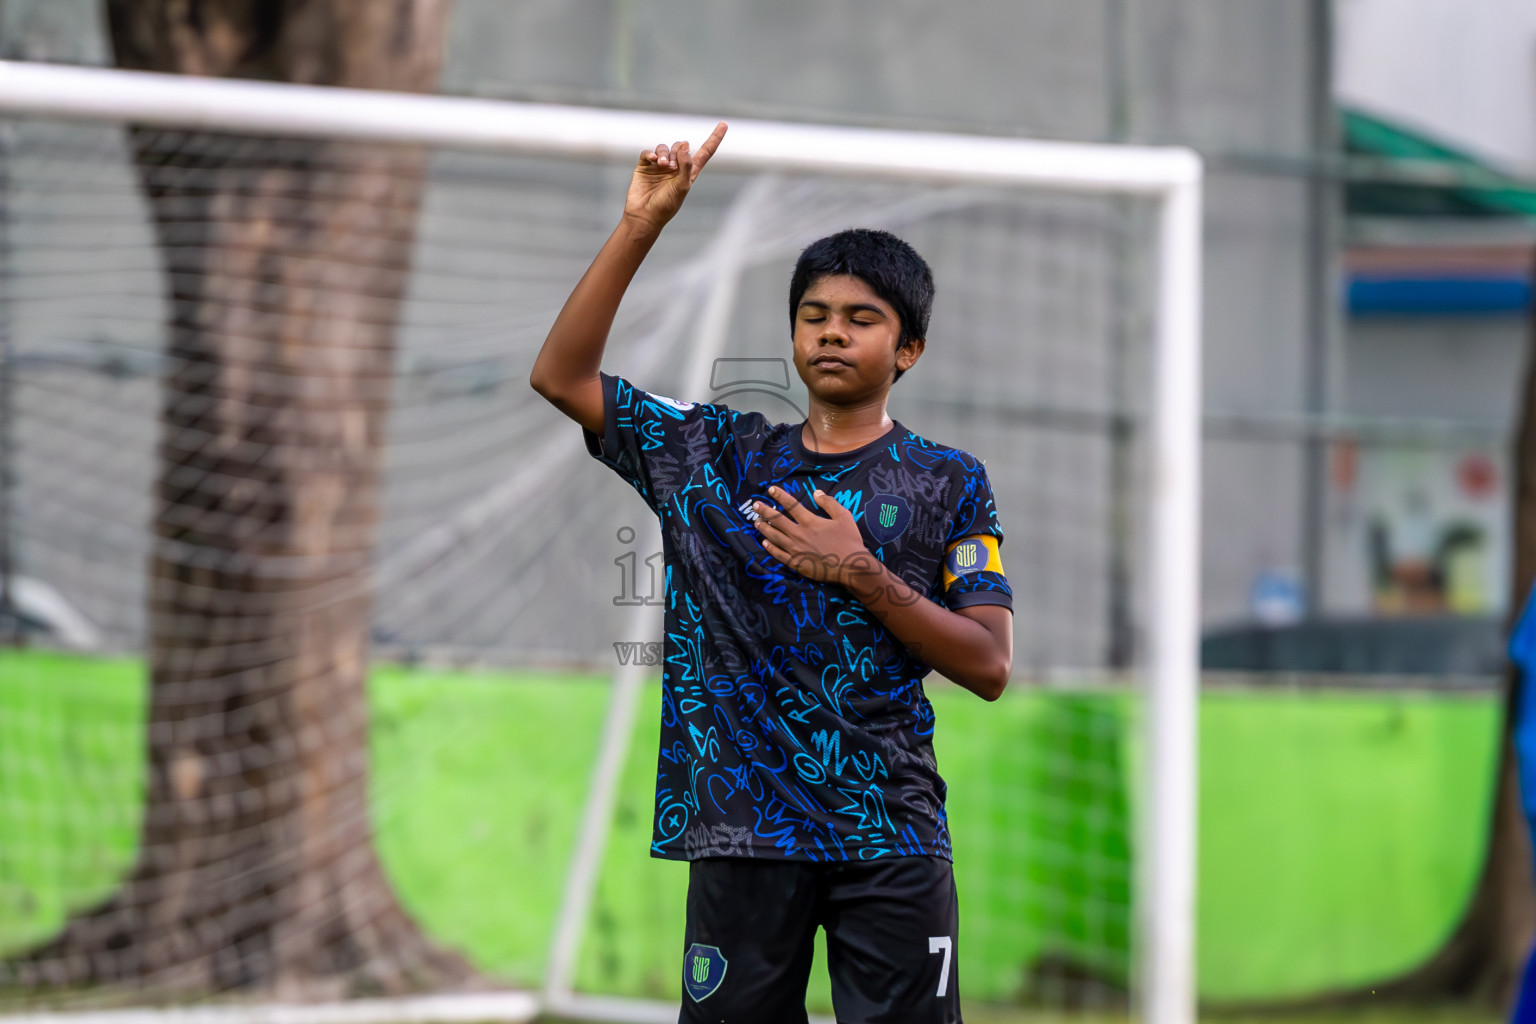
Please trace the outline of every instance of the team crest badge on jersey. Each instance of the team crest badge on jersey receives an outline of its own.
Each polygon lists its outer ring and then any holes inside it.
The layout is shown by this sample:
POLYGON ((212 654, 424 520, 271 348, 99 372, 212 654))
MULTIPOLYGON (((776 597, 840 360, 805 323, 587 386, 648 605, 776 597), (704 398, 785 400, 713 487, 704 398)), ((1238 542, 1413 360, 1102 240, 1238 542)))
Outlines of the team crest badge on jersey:
POLYGON ((907 500, 897 495, 878 493, 872 496, 864 511, 865 523, 871 535, 877 543, 884 544, 896 539, 907 529, 912 517, 911 508, 907 500))
POLYGON ((717 991, 724 978, 728 964, 718 948, 694 943, 685 954, 684 981, 687 992, 696 1002, 704 1000, 717 991))

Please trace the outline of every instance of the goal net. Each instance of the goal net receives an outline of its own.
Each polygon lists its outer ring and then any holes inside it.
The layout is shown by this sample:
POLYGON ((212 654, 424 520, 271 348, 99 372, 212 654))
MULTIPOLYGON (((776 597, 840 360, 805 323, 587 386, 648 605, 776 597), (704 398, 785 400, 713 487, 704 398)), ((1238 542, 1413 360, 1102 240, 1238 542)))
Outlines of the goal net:
MULTIPOLYGON (((708 131, 705 119, 11 65, 0 68, 0 640, 0 896, 0 1015, 170 1006, 234 1021, 300 1002, 309 1020, 676 1019, 686 869, 648 857, 659 719, 661 548, 654 516, 584 450, 580 430, 530 391, 527 372, 556 312, 615 222, 638 149, 708 131)), ((803 419, 805 394, 789 359, 785 292, 795 257, 812 240, 850 225, 891 229, 933 265, 938 292, 926 356, 892 389, 891 414, 916 432, 981 457, 993 484, 1014 600, 1014 681, 995 705, 930 676, 961 898, 960 979, 966 999, 1098 1013, 1129 1009, 1159 1024, 1191 1020, 1199 166, 1185 152, 739 122, 636 278, 612 333, 604 368, 657 393, 803 419)), ((823 967, 816 968, 811 1008, 829 1010, 823 967)))

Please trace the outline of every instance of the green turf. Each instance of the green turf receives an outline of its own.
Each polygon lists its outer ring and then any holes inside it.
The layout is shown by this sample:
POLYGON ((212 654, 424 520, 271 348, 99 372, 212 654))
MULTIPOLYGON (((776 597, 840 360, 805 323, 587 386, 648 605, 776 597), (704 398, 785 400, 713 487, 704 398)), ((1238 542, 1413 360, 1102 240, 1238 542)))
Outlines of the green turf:
MULTIPOLYGON (((1199 949, 1200 992, 1221 1001, 1294 995, 1382 976, 1412 965, 1442 939, 1468 892, 1480 861, 1495 747, 1496 701, 1486 697, 1248 691, 1209 693, 1202 700, 1199 949)), ((496 976, 531 985, 540 979, 608 693, 603 679, 532 673, 451 673, 380 667, 371 681, 373 801, 381 857, 405 904, 430 932, 496 976)), ((970 997, 1006 1003, 1049 984, 1026 973, 1041 956, 1067 957, 1119 978, 1128 969, 1137 747, 1134 705, 1122 697, 1015 689, 993 705, 942 684, 933 688, 940 769, 946 775, 962 912, 963 984, 970 997)), ((137 663, 0 651, 0 949, 13 949, 56 930, 67 910, 102 898, 131 863, 143 782, 144 675, 137 663)), ((578 975, 581 987, 619 994, 676 997, 686 866, 647 857, 657 729, 657 692, 644 695, 578 975)), ((811 1003, 827 1006, 824 972, 816 971, 811 1003)))

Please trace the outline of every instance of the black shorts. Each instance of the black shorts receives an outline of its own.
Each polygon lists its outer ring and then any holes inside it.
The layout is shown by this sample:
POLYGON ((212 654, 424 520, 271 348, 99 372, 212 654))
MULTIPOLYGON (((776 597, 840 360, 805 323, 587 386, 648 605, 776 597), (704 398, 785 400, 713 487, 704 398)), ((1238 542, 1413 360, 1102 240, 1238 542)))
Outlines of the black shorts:
POLYGON ((825 864, 733 858, 709 858, 691 861, 684 946, 681 1024, 803 1024, 807 1019, 805 1000, 817 926, 825 929, 834 1010, 840 1024, 951 1024, 961 1021, 958 987, 958 908, 951 863, 939 857, 907 856, 864 862, 825 864))

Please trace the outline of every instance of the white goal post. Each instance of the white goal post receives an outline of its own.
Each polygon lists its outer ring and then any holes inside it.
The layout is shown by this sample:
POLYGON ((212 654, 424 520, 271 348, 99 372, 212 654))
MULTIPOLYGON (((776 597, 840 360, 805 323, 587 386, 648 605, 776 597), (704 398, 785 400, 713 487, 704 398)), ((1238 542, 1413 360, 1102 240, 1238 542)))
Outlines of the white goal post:
MULTIPOLYGON (((731 119, 730 136, 713 161, 717 167, 975 184, 1139 197, 1158 204, 1150 417, 1148 525, 1144 573, 1147 616, 1146 812, 1140 816, 1137 969, 1142 1018, 1150 1024, 1191 1024, 1194 1020, 1194 910, 1198 653, 1202 163, 1184 148, 1086 144, 731 119)), ((266 135, 391 142, 542 156, 632 161, 639 150, 660 140, 704 137, 712 121, 694 116, 239 81, 0 61, 0 109, 10 116, 121 122, 266 135)), ((453 1020, 527 1019, 532 1001, 517 992, 500 1005, 491 995, 409 1001, 405 1017, 390 1017, 371 1004, 328 1015, 285 1007, 241 1015, 224 1010, 185 1011, 186 1020, 368 1019, 453 1020)), ((618 1008, 574 997, 562 948, 578 942, 580 923, 565 913, 543 1005, 562 1014, 623 1017, 618 1008)), ((605 802, 621 757, 606 749, 599 763, 585 826, 600 850, 605 802)), ((618 678, 608 732, 627 738, 636 681, 618 678)), ((36 1015, 28 1020, 177 1020, 177 1014, 105 1013, 36 1015)), ((584 906, 595 880, 578 862, 567 889, 566 911, 584 906)), ((574 857, 597 855, 582 842, 574 857)))

